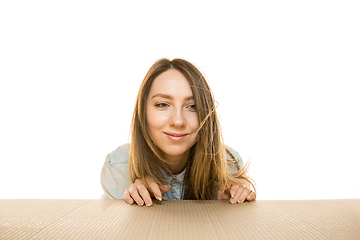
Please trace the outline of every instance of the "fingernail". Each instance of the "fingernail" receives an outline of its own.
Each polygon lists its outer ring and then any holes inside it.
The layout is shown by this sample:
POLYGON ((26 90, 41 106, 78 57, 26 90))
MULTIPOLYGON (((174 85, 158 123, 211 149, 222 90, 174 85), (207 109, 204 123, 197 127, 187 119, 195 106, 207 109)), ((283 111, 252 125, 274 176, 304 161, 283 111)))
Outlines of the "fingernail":
POLYGON ((148 207, 152 206, 151 205, 151 202, 147 202, 146 205, 148 207))
POLYGON ((145 202, 141 201, 138 203, 142 206, 145 204, 143 203, 145 202))
POLYGON ((133 202, 130 198, 128 201, 129 204, 132 204, 133 202))
POLYGON ((238 203, 241 203, 245 200, 243 198, 239 198, 238 203))
POLYGON ((231 198, 230 200, 231 204, 234 204, 235 203, 235 199, 231 198))
POLYGON ((231 197, 233 198, 235 194, 235 191, 232 190, 231 193, 231 197))
POLYGON ((162 197, 158 196, 156 196, 156 199, 160 201, 162 201, 162 197))
POLYGON ((251 196, 248 196, 247 199, 250 200, 251 200, 251 196))

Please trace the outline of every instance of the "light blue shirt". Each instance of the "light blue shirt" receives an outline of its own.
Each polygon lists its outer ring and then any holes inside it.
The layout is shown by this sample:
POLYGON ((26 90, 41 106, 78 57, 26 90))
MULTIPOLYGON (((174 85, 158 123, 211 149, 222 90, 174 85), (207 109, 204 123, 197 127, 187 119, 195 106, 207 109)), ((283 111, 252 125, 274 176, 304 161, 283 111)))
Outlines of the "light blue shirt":
MULTIPOLYGON (((102 198, 115 199, 124 199, 124 194, 125 190, 129 188, 132 183, 130 178, 128 161, 129 157, 129 150, 130 144, 124 144, 119 147, 114 151, 108 154, 106 158, 102 169, 101 176, 101 183, 104 193, 102 198)), ((165 193, 164 193, 162 198, 168 200, 183 200, 183 185, 185 173, 185 168, 182 172, 176 175, 170 175, 164 171, 165 177, 170 183, 170 189, 165 193)), ((231 148, 227 147, 230 152, 234 155, 235 159, 240 166, 243 167, 243 162, 239 154, 231 148)), ((237 171, 236 167, 228 164, 229 170, 233 172, 237 171)), ((217 194, 213 194, 213 199, 217 199, 217 194)), ((226 158, 231 158, 228 154, 226 158)))

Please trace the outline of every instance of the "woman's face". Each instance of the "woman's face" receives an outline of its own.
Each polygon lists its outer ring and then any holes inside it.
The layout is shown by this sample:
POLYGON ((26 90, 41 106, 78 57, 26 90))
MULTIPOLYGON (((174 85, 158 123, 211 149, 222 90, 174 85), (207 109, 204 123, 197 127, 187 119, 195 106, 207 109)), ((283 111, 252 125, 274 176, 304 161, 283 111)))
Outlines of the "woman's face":
POLYGON ((190 149, 197 141, 196 131, 199 126, 199 122, 192 91, 188 82, 184 75, 177 70, 173 69, 169 69, 155 78, 152 84, 148 97, 146 105, 147 109, 147 116, 148 128, 150 136, 154 142, 161 150, 165 159, 168 161, 169 165, 173 164, 178 165, 185 165, 189 155, 190 149))

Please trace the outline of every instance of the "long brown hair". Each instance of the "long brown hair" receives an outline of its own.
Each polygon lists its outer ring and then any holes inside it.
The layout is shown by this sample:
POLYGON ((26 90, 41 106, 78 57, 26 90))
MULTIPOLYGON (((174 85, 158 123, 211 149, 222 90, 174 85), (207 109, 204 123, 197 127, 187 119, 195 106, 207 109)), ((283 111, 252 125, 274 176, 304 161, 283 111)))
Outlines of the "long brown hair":
POLYGON ((161 155, 160 150, 154 143, 149 135, 146 116, 146 103, 153 80, 162 73, 170 69, 175 69, 182 73, 188 81, 192 91, 194 98, 200 126, 197 131, 198 139, 196 143, 191 149, 184 180, 184 199, 212 199, 214 191, 220 186, 229 186, 234 183, 254 186, 251 179, 247 175, 247 167, 241 168, 236 162, 234 157, 223 143, 223 141, 215 104, 212 92, 204 76, 194 65, 187 61, 182 59, 160 59, 151 66, 144 79, 139 90, 133 115, 131 129, 131 138, 129 162, 131 180, 133 182, 137 179, 144 179, 148 176, 152 177, 160 184, 167 184, 167 180, 162 173, 159 166, 169 172, 165 165, 166 161, 161 155), (236 168, 235 173, 231 172, 228 166, 230 161, 236 168), (225 158, 227 153, 232 157, 229 159, 225 158))

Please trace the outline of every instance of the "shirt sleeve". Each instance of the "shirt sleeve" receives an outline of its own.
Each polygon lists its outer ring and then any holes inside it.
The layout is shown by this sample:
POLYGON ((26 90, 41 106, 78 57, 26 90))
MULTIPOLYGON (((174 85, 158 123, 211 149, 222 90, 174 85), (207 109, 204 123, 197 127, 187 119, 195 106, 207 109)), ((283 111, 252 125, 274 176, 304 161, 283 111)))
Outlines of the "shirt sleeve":
POLYGON ((129 143, 121 146, 112 152, 107 155, 101 172, 101 185, 104 192, 101 198, 106 199, 124 199, 124 191, 129 187, 131 183, 129 173, 129 167, 128 163, 129 153, 129 143))

